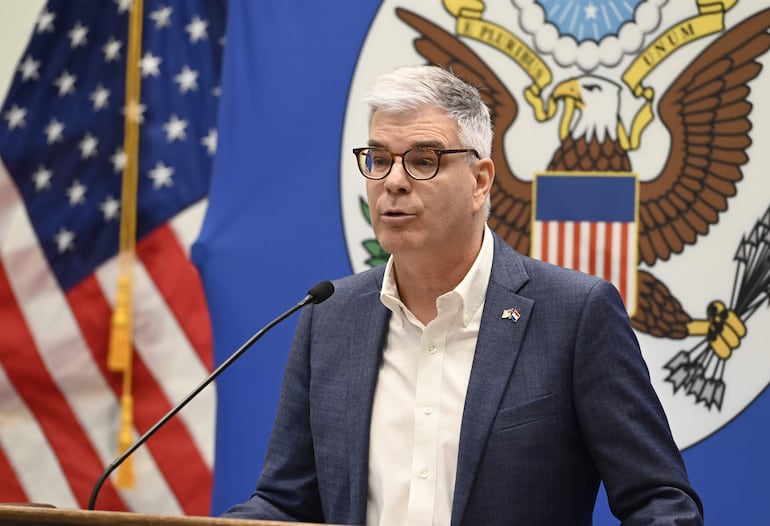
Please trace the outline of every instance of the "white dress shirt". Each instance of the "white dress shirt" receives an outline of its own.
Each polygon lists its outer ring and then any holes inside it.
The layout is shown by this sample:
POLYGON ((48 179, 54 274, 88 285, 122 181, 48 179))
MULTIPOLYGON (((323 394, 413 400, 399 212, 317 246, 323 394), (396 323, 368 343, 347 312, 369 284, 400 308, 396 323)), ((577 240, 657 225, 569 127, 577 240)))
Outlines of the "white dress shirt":
POLYGON ((493 239, 486 226, 481 250, 467 274, 454 290, 436 299, 437 317, 424 326, 400 300, 391 261, 387 263, 381 293, 381 301, 392 313, 374 397, 370 433, 367 526, 446 525, 450 523, 457 464, 459 436, 464 405, 493 257, 493 239))

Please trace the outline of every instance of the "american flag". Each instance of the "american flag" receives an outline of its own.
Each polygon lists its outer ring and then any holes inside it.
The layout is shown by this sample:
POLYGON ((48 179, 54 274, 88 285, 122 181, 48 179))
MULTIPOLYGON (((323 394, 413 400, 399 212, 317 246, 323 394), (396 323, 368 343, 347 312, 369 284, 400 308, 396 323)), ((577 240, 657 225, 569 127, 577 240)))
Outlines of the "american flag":
POLYGON ((600 277, 614 284, 619 291, 630 314, 635 312, 637 297, 637 220, 638 180, 634 174, 614 173, 600 174, 548 173, 536 175, 534 189, 534 227, 531 253, 533 257, 564 267, 574 269, 600 277))
MULTIPOLYGON (((106 369, 111 313, 116 294, 121 203, 121 177, 127 154, 123 149, 126 64, 131 0, 50 0, 39 15, 0 114, 0 502, 43 502, 66 508, 85 508, 95 480, 116 455, 120 415, 121 375, 106 369)), ((202 286, 188 253, 203 220, 217 135, 216 116, 226 13, 224 1, 144 0, 142 33, 136 261, 134 276, 133 360, 134 438, 139 436, 205 377, 212 367, 211 334, 202 286)), ((194 515, 209 514, 214 434, 215 391, 210 387, 133 455, 137 487, 123 490, 108 480, 96 501, 99 509, 194 515)))

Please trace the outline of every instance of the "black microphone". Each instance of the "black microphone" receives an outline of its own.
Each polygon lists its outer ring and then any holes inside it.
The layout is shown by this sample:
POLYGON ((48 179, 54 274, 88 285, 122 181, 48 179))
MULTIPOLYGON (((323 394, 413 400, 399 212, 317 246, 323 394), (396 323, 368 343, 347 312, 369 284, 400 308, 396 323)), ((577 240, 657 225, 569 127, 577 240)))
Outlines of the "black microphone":
POLYGON ((139 447, 169 420, 183 408, 209 384, 215 379, 270 329, 301 308, 311 303, 318 304, 329 298, 334 293, 334 285, 329 281, 323 281, 312 287, 301 301, 266 325, 256 333, 209 375, 194 389, 146 432, 122 454, 109 465, 98 479, 92 491, 89 501, 88 510, 94 510, 97 496, 102 486, 111 473, 119 466, 139 447))

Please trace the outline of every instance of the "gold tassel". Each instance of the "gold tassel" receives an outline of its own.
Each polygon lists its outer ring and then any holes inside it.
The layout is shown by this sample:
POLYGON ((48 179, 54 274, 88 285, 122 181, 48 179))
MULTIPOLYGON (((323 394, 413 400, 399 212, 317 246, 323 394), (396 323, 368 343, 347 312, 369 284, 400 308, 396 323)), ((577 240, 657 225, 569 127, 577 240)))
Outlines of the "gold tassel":
POLYGON ((131 338, 132 328, 131 319, 132 310, 131 293, 132 285, 130 277, 121 274, 118 279, 118 287, 115 307, 112 315, 108 358, 107 365, 109 370, 117 372, 123 372, 127 369, 131 351, 131 338))
MULTIPOLYGON (((129 23, 129 37, 126 70, 126 89, 124 127, 124 149, 126 156, 122 184, 118 289, 112 318, 107 368, 123 373, 120 425, 118 436, 118 449, 122 455, 133 443, 132 350, 133 280, 136 239, 138 168, 140 81, 139 61, 141 46, 143 0, 133 0, 129 23)), ((118 467, 116 487, 122 489, 135 487, 136 481, 131 456, 118 467)))
MULTIPOLYGON (((133 398, 130 391, 131 377, 131 368, 129 363, 129 368, 124 374, 124 393, 121 398, 121 411, 120 428, 118 436, 119 454, 121 455, 132 445, 133 441, 132 431, 133 425, 133 398)), ((125 489, 133 488, 137 485, 132 461, 133 453, 118 468, 117 479, 116 484, 118 488, 125 489)))

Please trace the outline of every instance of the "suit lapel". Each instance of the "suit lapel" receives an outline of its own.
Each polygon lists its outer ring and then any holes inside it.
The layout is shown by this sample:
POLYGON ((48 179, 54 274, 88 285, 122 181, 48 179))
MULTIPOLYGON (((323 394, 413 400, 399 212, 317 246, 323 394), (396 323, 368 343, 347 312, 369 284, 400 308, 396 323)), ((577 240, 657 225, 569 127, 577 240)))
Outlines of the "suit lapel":
POLYGON ((508 384, 535 302, 516 293, 528 279, 519 256, 495 235, 495 255, 471 372, 464 409, 459 444, 459 453, 452 514, 452 524, 459 524, 468 499, 483 451, 503 394, 508 384), (503 312, 509 309, 516 309, 519 316, 518 321, 512 321, 517 316, 503 317, 503 312))
POLYGON ((376 289, 365 293, 350 302, 348 312, 354 313, 349 333, 350 337, 347 345, 351 376, 348 381, 347 406, 347 420, 350 436, 347 440, 350 450, 348 460, 351 507, 353 511, 352 515, 360 523, 365 523, 368 486, 368 465, 370 425, 373 400, 381 358, 387 332, 390 311, 386 309, 379 299, 380 283, 377 283, 376 289))

